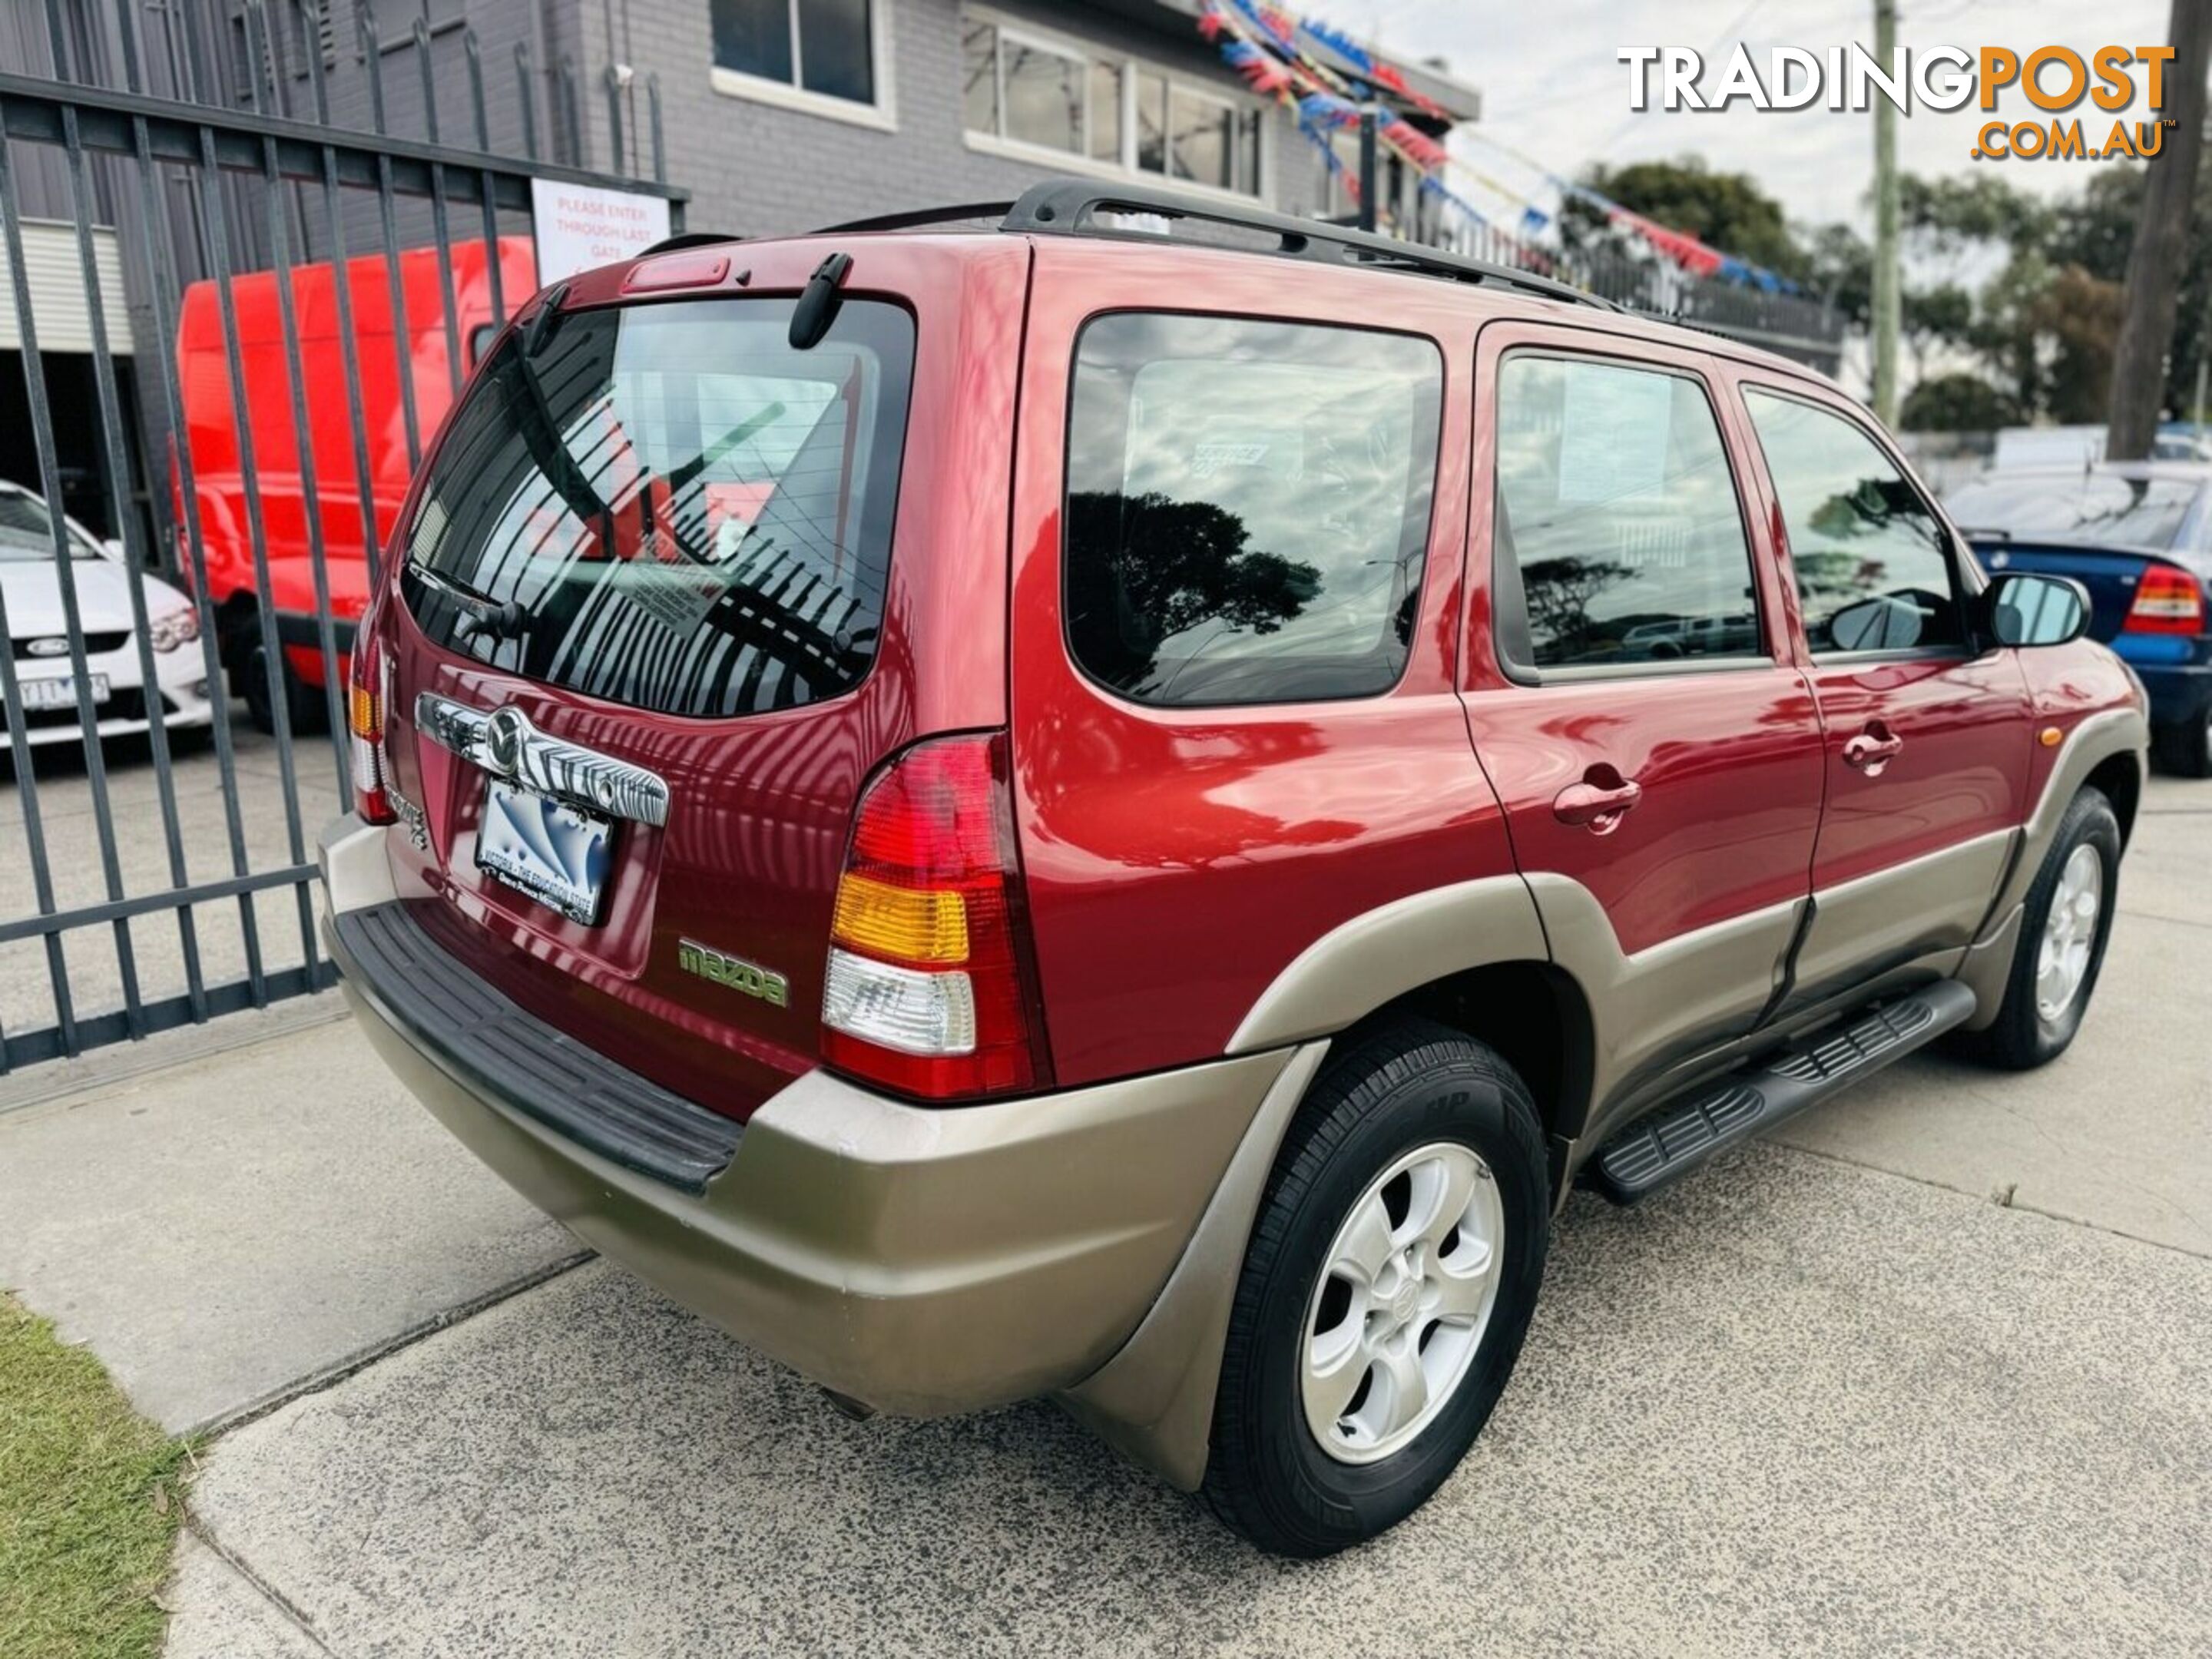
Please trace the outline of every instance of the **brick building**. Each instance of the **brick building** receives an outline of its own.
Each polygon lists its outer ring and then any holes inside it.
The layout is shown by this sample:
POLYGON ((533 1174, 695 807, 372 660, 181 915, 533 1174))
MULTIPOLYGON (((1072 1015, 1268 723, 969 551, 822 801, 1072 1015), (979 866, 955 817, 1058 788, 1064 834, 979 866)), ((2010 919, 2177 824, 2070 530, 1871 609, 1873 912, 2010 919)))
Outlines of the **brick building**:
MULTIPOLYGON (((1282 108, 1253 96, 1197 30, 1197 0, 615 0, 611 32, 616 61, 658 77, 670 178, 694 191, 691 223, 751 234, 925 204, 1002 199, 1056 172, 1169 183, 1300 214, 1349 210, 1319 152, 1282 108)), ((583 26, 576 45, 586 83, 604 84, 610 34, 605 0, 550 0, 583 26)), ((1478 113, 1476 94, 1427 68, 1401 64, 1410 83, 1461 119, 1478 113)), ((1385 180, 1409 228, 1421 214, 1410 176, 1385 180)), ((523 0, 477 0, 472 12, 517 9, 523 0)))
MULTIPOLYGON (((926 205, 1007 199, 1056 173, 1155 182, 1297 214, 1351 212, 1352 204, 1292 115, 1251 93, 1199 31, 1200 0, 21 0, 0 7, 0 72, 126 87, 174 101, 226 106, 359 130, 388 133, 668 181, 690 191, 687 227, 759 236, 926 205)), ((157 292, 118 161, 95 157, 87 176, 120 392, 130 410, 131 478, 107 480, 92 416, 91 360, 68 180, 54 149, 17 144, 9 148, 56 413, 65 504, 106 534, 126 503, 150 529, 162 519, 158 468, 168 436, 158 400, 137 396, 137 352, 153 337, 157 292)), ((178 280, 204 275, 204 238, 220 223, 230 270, 264 269, 274 261, 266 199, 257 179, 227 177, 222 213, 210 214, 203 179, 183 169, 163 179, 167 239, 178 280)), ((0 317, 0 477, 34 477, 11 321, 0 317)), ((1449 230, 1407 170, 1385 160, 1381 198, 1400 232, 1433 240, 1449 230)), ((279 212, 292 262, 330 258, 328 226, 303 188, 279 212)), ((1405 82, 1455 120, 1476 116, 1478 96, 1432 67, 1400 63, 1405 82)), ((356 255, 379 245, 373 200, 349 200, 346 245, 356 255)), ((428 209, 419 199, 398 204, 402 246, 431 240, 428 209)), ((1356 141, 1340 134, 1339 153, 1355 165, 1356 141)))

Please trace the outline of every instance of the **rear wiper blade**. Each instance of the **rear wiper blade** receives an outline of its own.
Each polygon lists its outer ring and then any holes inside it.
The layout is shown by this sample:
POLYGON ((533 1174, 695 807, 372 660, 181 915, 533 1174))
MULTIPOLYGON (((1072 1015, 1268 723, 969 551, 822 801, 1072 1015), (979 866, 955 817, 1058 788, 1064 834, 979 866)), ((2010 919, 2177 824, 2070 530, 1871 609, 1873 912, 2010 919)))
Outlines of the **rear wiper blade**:
POLYGON ((522 605, 514 599, 501 601, 423 565, 416 564, 410 567, 418 580, 450 599, 463 613, 472 631, 481 631, 499 638, 518 638, 529 630, 531 618, 522 605))

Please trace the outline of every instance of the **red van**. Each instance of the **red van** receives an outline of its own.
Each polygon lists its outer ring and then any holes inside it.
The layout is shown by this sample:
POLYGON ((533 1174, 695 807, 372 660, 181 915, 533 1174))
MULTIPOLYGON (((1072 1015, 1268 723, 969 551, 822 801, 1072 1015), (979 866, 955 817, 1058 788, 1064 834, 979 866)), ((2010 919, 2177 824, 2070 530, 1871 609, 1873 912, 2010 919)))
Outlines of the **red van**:
MULTIPOLYGON (((263 731, 275 729, 258 620, 258 599, 238 422, 216 284, 203 280, 186 288, 178 331, 178 378, 204 544, 207 592, 219 611, 222 659, 232 686, 263 731)), ((282 679, 294 727, 318 727, 324 709, 314 573, 275 274, 257 271, 231 283, 261 520, 265 532, 270 595, 285 658, 282 679)), ((339 649, 347 650, 368 592, 355 445, 331 264, 301 265, 292 271, 292 295, 319 501, 318 518, 339 649)), ((413 474, 386 259, 379 252, 346 263, 378 543, 388 538, 413 474)), ((398 255, 406 356, 419 446, 427 446, 453 401, 443 285, 434 248, 416 248, 398 255)), ((498 330, 484 243, 456 243, 450 251, 457 328, 465 370, 498 330)), ((532 240, 514 235, 500 239, 501 297, 511 312, 537 288, 532 240)), ((180 571, 196 586, 184 526, 180 478, 173 469, 180 571)))

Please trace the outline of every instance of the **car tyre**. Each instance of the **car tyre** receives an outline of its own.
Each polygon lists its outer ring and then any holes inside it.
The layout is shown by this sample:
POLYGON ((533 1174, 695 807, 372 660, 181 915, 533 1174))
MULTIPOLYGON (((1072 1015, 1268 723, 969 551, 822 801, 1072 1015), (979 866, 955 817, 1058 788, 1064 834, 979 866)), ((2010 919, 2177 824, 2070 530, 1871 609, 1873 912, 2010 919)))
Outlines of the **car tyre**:
MULTIPOLYGON (((277 728, 266 668, 266 655, 256 624, 249 620, 239 625, 241 632, 230 674, 232 692, 245 702, 251 724, 264 734, 274 734, 277 728)), ((277 678, 280 695, 284 698, 289 730, 295 735, 319 733, 328 723, 321 696, 304 684, 280 649, 277 678)))
POLYGON ((2193 778, 2212 778, 2212 708, 2209 708, 2193 720, 2177 725, 2156 728, 2154 733, 2154 754, 2163 769, 2179 775, 2193 778))
POLYGON ((2115 909, 2122 840, 2119 824, 2107 797, 2094 787, 2085 787, 2072 799, 2024 901, 2019 939, 1996 1020, 1983 1030, 1963 1035, 1956 1047, 1966 1055, 2002 1069, 2024 1070, 2043 1066, 2065 1051, 2078 1031, 2101 968, 2115 909))
POLYGON ((1494 1051, 1443 1026, 1409 1018, 1377 1030, 1332 1059, 1300 1106, 1275 1164, 1237 1286, 1218 1389, 1203 1496, 1221 1520, 1265 1551, 1291 1557, 1322 1557, 1376 1535, 1419 1508, 1455 1469, 1489 1415, 1517 1358, 1540 1285, 1549 1234, 1548 1168, 1538 1114, 1523 1083, 1494 1051), (1395 1252, 1370 1273, 1385 1222, 1395 1252), (1339 1415, 1337 1398, 1357 1369, 1360 1377, 1339 1415))

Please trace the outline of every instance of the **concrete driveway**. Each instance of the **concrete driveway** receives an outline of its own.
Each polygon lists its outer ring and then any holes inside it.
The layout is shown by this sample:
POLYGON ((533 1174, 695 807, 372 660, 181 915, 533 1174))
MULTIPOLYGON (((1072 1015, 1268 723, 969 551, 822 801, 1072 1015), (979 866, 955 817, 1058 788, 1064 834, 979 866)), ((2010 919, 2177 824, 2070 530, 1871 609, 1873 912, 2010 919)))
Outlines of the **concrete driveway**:
POLYGON ((813 1390, 600 1262, 571 1265, 565 1244, 385 1086, 343 1021, 210 1056, 0 1120, 0 1279, 94 1347, 171 1422, 231 1424, 204 1455, 173 1600, 172 1655, 916 1653, 2203 1653, 2212 1644, 2212 787, 2159 781, 2146 807, 2097 1004, 2072 1054, 2028 1078, 1917 1059, 1631 1212, 1577 1197, 1560 1221, 1543 1303, 1515 1380, 1479 1447, 1426 1510, 1378 1542, 1322 1565, 1265 1559, 1042 1405, 937 1424, 846 1422, 813 1390))

